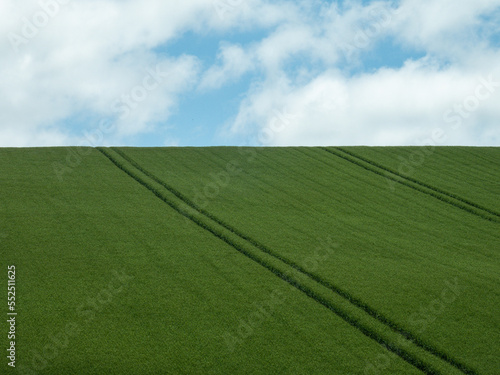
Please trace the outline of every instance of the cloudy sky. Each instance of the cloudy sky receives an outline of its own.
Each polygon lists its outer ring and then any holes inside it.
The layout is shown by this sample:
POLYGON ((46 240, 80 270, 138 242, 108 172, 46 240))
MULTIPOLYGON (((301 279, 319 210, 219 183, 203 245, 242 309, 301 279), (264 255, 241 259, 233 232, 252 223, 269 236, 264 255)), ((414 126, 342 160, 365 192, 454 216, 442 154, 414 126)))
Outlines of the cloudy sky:
POLYGON ((0 146, 120 145, 141 146, 284 145, 500 145, 500 0, 473 0, 330 1, 310 0, 283 1, 253 0, 51 0, 31 1, 1 0, 0 8, 0 146))

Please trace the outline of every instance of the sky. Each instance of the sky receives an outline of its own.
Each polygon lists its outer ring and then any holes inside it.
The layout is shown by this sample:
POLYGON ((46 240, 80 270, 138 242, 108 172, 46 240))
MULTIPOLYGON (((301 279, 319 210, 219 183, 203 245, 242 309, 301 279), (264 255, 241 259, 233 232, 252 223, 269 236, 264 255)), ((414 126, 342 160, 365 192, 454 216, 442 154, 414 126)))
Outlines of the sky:
POLYGON ((473 0, 329 1, 205 0, 164 1, 157 0, 1 0, 0 9, 0 147, 71 146, 244 146, 437 145, 500 146, 500 0, 473 0))

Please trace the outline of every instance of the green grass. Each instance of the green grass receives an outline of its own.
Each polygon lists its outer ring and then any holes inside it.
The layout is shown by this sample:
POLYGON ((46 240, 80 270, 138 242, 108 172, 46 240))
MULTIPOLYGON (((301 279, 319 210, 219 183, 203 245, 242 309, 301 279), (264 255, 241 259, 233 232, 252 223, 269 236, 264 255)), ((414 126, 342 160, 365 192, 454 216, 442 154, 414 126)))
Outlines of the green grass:
POLYGON ((407 374, 495 374, 500 365, 498 357, 500 324, 499 257, 498 177, 499 149, 438 148, 408 175, 398 172, 400 159, 422 149, 396 148, 237 148, 79 149, 90 153, 58 179, 53 163, 64 163, 69 149, 0 149, 0 184, 3 193, 0 202, 0 242, 2 270, 16 264, 18 301, 17 366, 33 369, 34 354, 40 354, 37 374, 158 374, 162 373, 407 374), (51 345, 53 334, 65 345, 51 345), (42 352, 47 345, 57 348, 57 352, 42 352), (114 271, 129 275, 121 282, 114 271), (67 335, 67 326, 77 331, 67 335))
POLYGON ((487 148, 455 147, 451 148, 443 147, 432 148, 408 147, 374 147, 370 148, 358 148, 354 151, 361 157, 365 157, 410 178, 414 178, 426 184, 434 185, 441 190, 447 191, 464 199, 471 201, 500 215, 500 202, 498 198, 500 194, 500 169, 498 165, 500 157, 500 152, 498 148, 487 148))

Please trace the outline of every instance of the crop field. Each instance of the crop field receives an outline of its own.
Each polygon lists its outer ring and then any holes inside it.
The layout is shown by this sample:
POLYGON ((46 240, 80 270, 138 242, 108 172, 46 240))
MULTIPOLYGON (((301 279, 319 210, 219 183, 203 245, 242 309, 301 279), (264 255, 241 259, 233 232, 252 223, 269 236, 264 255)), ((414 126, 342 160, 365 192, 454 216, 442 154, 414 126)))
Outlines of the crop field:
POLYGON ((251 148, 215 147, 210 148, 56 148, 0 149, 0 245, 3 297, 3 330, 0 348, 8 355, 15 343, 15 368, 4 354, 0 374, 457 374, 500 374, 500 148, 400 147, 251 148), (8 267, 15 267, 15 307, 8 311, 8 267), (10 328, 16 338, 7 339, 10 328), (6 321, 15 315, 15 324, 6 321))

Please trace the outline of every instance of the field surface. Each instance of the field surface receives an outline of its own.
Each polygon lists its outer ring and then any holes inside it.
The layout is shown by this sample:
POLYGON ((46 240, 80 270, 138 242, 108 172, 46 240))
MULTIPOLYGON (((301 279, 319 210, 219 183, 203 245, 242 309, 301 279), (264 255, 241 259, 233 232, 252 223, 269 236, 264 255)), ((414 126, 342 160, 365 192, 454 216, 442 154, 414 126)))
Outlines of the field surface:
MULTIPOLYGON (((16 368, 10 367, 4 355, 0 374, 478 374, 499 374, 500 364, 500 148, 395 148, 333 147, 327 148, 83 148, 0 149, 0 259, 4 291, 4 322, 7 316, 7 266, 16 266, 16 368)), ((5 321, 0 348, 9 350, 8 325, 5 321)))

